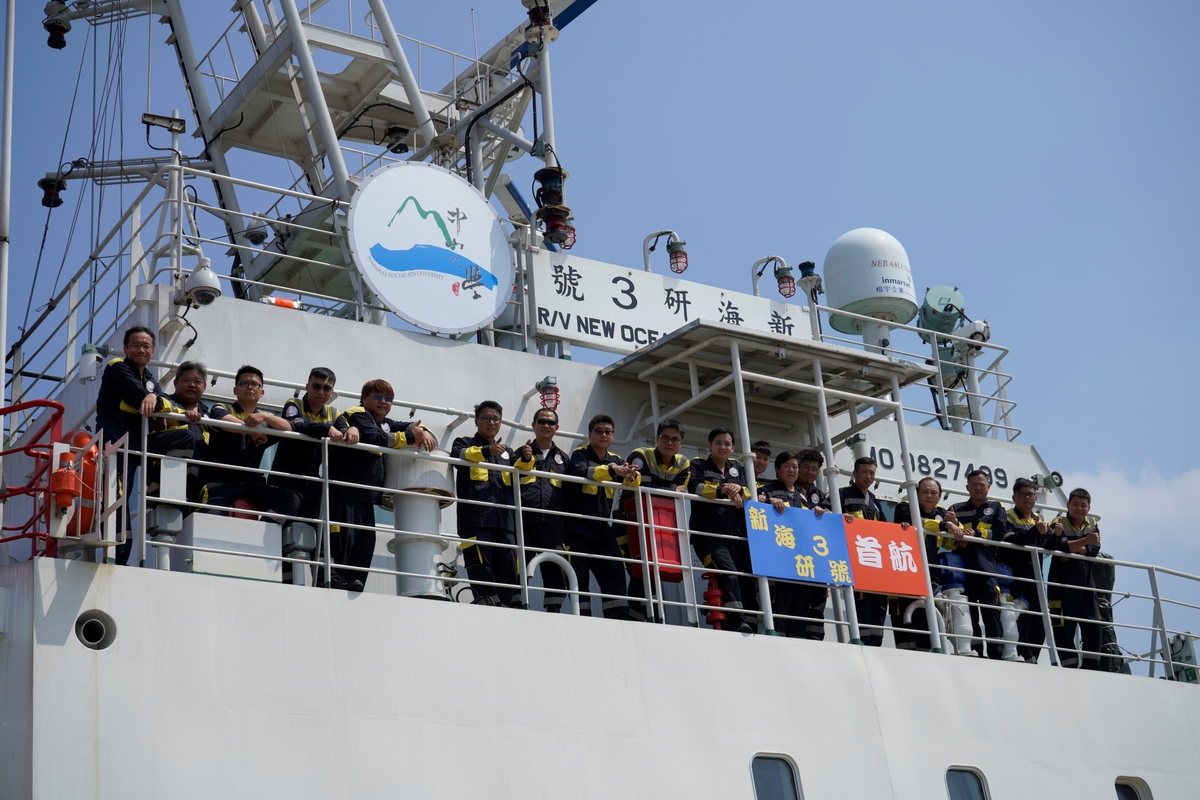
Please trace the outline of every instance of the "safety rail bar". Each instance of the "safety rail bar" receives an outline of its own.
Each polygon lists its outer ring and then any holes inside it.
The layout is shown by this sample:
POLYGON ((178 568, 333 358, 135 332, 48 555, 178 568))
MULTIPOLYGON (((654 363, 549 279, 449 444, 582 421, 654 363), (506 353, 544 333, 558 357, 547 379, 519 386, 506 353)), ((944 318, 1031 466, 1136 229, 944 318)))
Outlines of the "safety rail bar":
MULTIPOLYGON (((1007 398, 1007 388, 1014 378, 1001 370, 1002 359, 1010 353, 1007 347, 957 335, 926 330, 913 325, 888 322, 888 327, 894 330, 903 330, 930 337, 930 351, 925 353, 908 352, 890 345, 885 349, 888 356, 912 358, 919 363, 930 363, 938 372, 927 382, 939 399, 940 408, 934 411, 916 408, 906 409, 930 418, 922 426, 939 420, 943 426, 966 425, 980 426, 975 432, 997 439, 1002 430, 1009 441, 1015 440, 1022 431, 1010 424, 1010 417, 1017 404, 1007 398), (942 370, 941 347, 960 345, 970 357, 964 363, 954 362, 956 368, 961 368, 964 378, 962 386, 946 387, 942 370), (969 378, 973 378, 976 385, 989 376, 995 379, 996 387, 991 394, 971 389, 969 378), (951 413, 951 407, 964 405, 950 402, 950 392, 960 395, 966 402, 968 417, 951 413), (974 364, 974 353, 986 351, 995 353, 995 359, 987 367, 974 364), (987 405, 995 403, 994 419, 989 422, 984 416, 987 405), (977 409, 970 408, 973 400, 979 404, 977 409)), ((816 304, 810 313, 820 312, 878 325, 879 319, 816 304)), ((864 342, 822 331, 813 333, 822 341, 870 349, 864 342)))
MULTIPOLYGON (((530 605, 530 592, 553 593, 564 596, 643 604, 649 620, 666 623, 668 608, 680 609, 689 625, 699 626, 701 613, 728 612, 730 608, 701 601, 696 583, 698 572, 756 580, 761 598, 768 598, 767 579, 752 573, 697 566, 691 555, 692 536, 701 535, 716 540, 741 538, 691 529, 685 518, 675 526, 660 525, 644 516, 644 495, 679 501, 732 505, 730 500, 713 500, 689 493, 611 482, 600 484, 578 476, 519 469, 514 466, 456 459, 438 452, 424 453, 318 440, 291 431, 278 431, 265 426, 252 429, 271 437, 320 443, 326 459, 330 447, 350 447, 378 454, 381 450, 400 457, 424 459, 451 467, 484 469, 605 487, 633 493, 637 519, 628 520, 615 515, 602 521, 624 528, 642 544, 639 557, 588 555, 589 559, 621 563, 627 570, 638 566, 643 572, 644 597, 588 591, 589 587, 562 589, 531 585, 524 564, 532 555, 562 554, 557 550, 529 546, 524 539, 523 503, 515 480, 512 503, 495 504, 463 498, 455 499, 461 505, 489 505, 513 510, 517 536, 515 543, 480 543, 496 550, 512 550, 518 562, 518 584, 483 581, 455 574, 439 574, 437 579, 452 598, 454 586, 486 586, 514 590, 524 608, 530 605), (680 564, 662 561, 656 549, 659 532, 681 536, 680 564), (670 599, 663 592, 662 569, 684 571, 684 600, 670 599)), ((1041 644, 1020 644, 1050 654, 1050 664, 1060 665, 1060 653, 1075 653, 1081 658, 1091 655, 1080 648, 1056 647, 1045 597, 1054 589, 1081 590, 1153 603, 1153 618, 1149 626, 1121 621, 1103 622, 1081 617, 1054 615, 1056 620, 1114 627, 1152 636, 1149 655, 1139 655, 1124 647, 1124 654, 1100 653, 1125 663, 1146 663, 1151 671, 1160 663, 1172 679, 1175 667, 1167 646, 1173 636, 1191 635, 1166 625, 1162 607, 1170 602, 1183 609, 1200 609, 1191 603, 1163 598, 1153 577, 1157 571, 1200 584, 1200 577, 1181 571, 1114 559, 1104 559, 1104 563, 1130 571, 1141 570, 1152 576, 1149 594, 1136 590, 1105 590, 1048 581, 1039 569, 1034 571, 1041 602, 1039 611, 1012 609, 1017 617, 1040 616, 1046 627, 1046 638, 1041 644)), ((136 540, 139 565, 145 566, 146 547, 156 547, 161 554, 174 549, 262 559, 323 570, 326 583, 335 564, 330 557, 328 534, 330 522, 327 500, 331 486, 368 489, 394 495, 429 498, 423 491, 372 486, 308 475, 153 454, 146 446, 150 422, 143 418, 143 451, 151 458, 170 458, 196 466, 207 466, 322 483, 325 500, 320 519, 253 511, 263 517, 320 525, 323 541, 313 558, 233 551, 147 539, 145 480, 141 469, 136 484, 139 488, 136 540)), ((736 612, 747 619, 757 619, 763 633, 775 633, 779 619, 832 625, 840 642, 851 638, 850 630, 872 630, 928 636, 927 632, 891 620, 891 624, 877 625, 853 622, 848 592, 841 595, 834 586, 831 619, 779 614, 767 602, 764 608, 753 608, 752 599, 736 612)), ((1025 552, 1040 565, 1047 556, 1096 562, 1100 559, 967 536, 965 542, 1025 552)), ((391 534, 413 534, 454 544, 464 542, 456 535, 425 531, 408 531, 385 525, 361 526, 335 522, 345 528, 391 534)), ((428 579, 430 575, 371 566, 352 569, 370 574, 428 579)), ((228 512, 229 508, 171 498, 155 501, 163 505, 228 512)), ((933 574, 947 570, 991 578, 997 575, 964 567, 950 568, 932 564, 926 566, 933 574)), ((991 637, 983 630, 970 638, 982 646, 1015 644, 1012 640, 991 637)), ((244 425, 205 418, 201 424, 242 433, 249 432, 244 425)), ((537 509, 535 513, 594 521, 598 518, 566 511, 537 509)), ((956 637, 939 622, 939 645, 956 637)), ((961 601, 971 609, 997 606, 965 599, 961 601)), ((184 422, 181 414, 158 414, 154 416, 184 422)), ((1028 579, 1012 575, 1013 584, 1032 582, 1028 579)))

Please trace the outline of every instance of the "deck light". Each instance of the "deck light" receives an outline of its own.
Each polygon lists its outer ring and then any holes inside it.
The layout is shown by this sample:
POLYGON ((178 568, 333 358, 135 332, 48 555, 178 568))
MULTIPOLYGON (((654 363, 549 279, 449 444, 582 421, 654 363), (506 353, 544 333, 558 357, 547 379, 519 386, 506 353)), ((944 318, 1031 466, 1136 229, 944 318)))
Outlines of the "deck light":
POLYGON ((650 259, 650 254, 657 248, 660 237, 667 236, 666 249, 668 253, 670 269, 676 274, 682 274, 688 267, 688 255, 685 249, 686 242, 678 236, 677 232, 667 229, 650 233, 644 240, 643 245, 644 267, 647 272, 651 272, 650 259))
POLYGON ((786 298, 790 298, 794 296, 796 291, 796 283, 790 267, 780 259, 776 264, 774 270, 774 275, 777 281, 778 289, 781 295, 786 298))
POLYGON ((560 397, 555 376, 547 376, 537 383, 536 387, 540 394, 541 403, 541 407, 550 410, 557 411, 560 403, 560 397))
POLYGON ((63 50, 66 46, 65 34, 71 30, 71 25, 68 20, 56 19, 60 15, 66 13, 68 9, 66 4, 62 2, 48 2, 44 8, 45 19, 42 24, 49 35, 47 41, 48 46, 57 50, 63 50))

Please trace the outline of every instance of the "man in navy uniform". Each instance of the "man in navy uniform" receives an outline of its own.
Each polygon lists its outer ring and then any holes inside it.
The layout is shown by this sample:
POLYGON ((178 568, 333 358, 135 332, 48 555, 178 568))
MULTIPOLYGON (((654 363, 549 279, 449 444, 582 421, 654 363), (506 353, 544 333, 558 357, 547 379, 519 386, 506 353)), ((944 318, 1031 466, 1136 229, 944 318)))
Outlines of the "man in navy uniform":
MULTIPOLYGON (((855 460, 852 477, 854 482, 849 486, 839 489, 839 493, 843 514, 850 518, 880 521, 888 521, 872 489, 875 482, 877 464, 873 458, 861 457, 855 460)), ((881 646, 883 641, 883 628, 888 612, 888 596, 884 594, 857 592, 855 596, 856 611, 863 643, 868 646, 881 646)))
MULTIPOLYGON (((546 511, 563 511, 562 480, 557 478, 521 474, 522 521, 527 563, 538 554, 538 550, 563 551, 565 517, 546 511)), ((558 429, 558 415, 553 409, 541 408, 535 412, 533 423, 534 435, 518 452, 516 466, 550 474, 564 474, 570 457, 556 445, 553 438, 558 429)), ((567 588, 567 580, 560 567, 552 563, 543 563, 540 569, 544 589, 543 606, 548 613, 559 613, 564 599, 563 591, 567 588)))
MULTIPOLYGON (((510 606, 521 603, 513 587, 518 581, 516 554, 513 549, 488 545, 516 545, 511 472, 480 467, 456 466, 457 526, 469 579, 488 583, 471 583, 476 604, 510 606), (492 583, 506 584, 502 586, 486 585, 492 583)), ((484 400, 474 408, 476 431, 475 436, 455 438, 450 455, 477 464, 485 463, 509 467, 516 466, 512 450, 500 441, 499 433, 502 419, 502 407, 496 401, 484 400)), ((520 464, 527 469, 533 466, 533 460, 520 464)))
MULTIPOLYGON (((208 450, 209 460, 229 467, 206 467, 202 472, 204 486, 201 492, 202 501, 213 506, 234 507, 235 501, 244 500, 259 510, 285 516, 295 515, 299 505, 299 496, 291 490, 268 485, 265 474, 232 467, 260 469, 263 453, 275 441, 262 432, 243 433, 214 427, 209 432, 208 450)), ((234 391, 236 402, 229 404, 214 404, 209 411, 210 418, 252 429, 262 426, 280 430, 291 430, 290 425, 281 418, 257 407, 264 394, 263 372, 255 367, 243 364, 236 373, 234 391)))
POLYGON ((754 442, 751 446, 751 451, 754 455, 754 469, 756 484, 756 490, 760 490, 770 481, 763 476, 770 465, 772 452, 769 442, 763 440, 754 442))
MULTIPOLYGON (((1054 631, 1055 644, 1063 667, 1098 670, 1100 666, 1101 632, 1097 597, 1091 563, 1085 560, 1052 555, 1048 580, 1053 584, 1066 584, 1077 588, 1049 586, 1048 600, 1051 613, 1055 616, 1054 631), (1082 663, 1075 642, 1075 627, 1079 628, 1083 654, 1082 663)), ((1077 487, 1068 495, 1067 516, 1057 517, 1044 540, 1046 549, 1096 558, 1100 550, 1100 537, 1097 520, 1090 516, 1090 493, 1077 487)))
MULTIPOLYGON (((999 587, 995 549, 986 543, 959 542, 968 573, 965 588, 968 601, 978 605, 977 609, 983 620, 983 628, 989 640, 986 650, 989 659, 1002 659, 1004 643, 999 611, 999 587)), ((969 500, 953 505, 954 521, 965 535, 992 541, 1003 540, 1008 530, 1005 511, 999 502, 988 500, 991 483, 989 474, 976 468, 966 475, 969 500)), ((980 634, 979 623, 973 607, 971 615, 973 631, 977 638, 980 634)), ((971 647, 982 657, 984 648, 977 640, 971 647)))
MULTIPOLYGON (((656 434, 656 446, 634 449, 627 462, 641 474, 641 486, 680 492, 685 492, 689 475, 689 459, 679 454, 684 438, 684 430, 679 420, 665 419, 658 424, 656 434)), ((631 617, 638 621, 645 621, 645 582, 642 576, 633 573, 634 565, 627 565, 630 569, 629 591, 631 617)), ((626 525, 617 542, 622 545, 623 552, 628 558, 632 551, 628 544, 628 537, 638 535, 636 525, 626 525)), ((625 504, 624 515, 627 521, 636 521, 637 515, 632 503, 633 494, 627 493, 630 502, 625 504)), ((648 538, 651 530, 647 526, 646 533, 648 538)), ((647 549, 647 560, 652 552, 647 549)))
MULTIPOLYGON (((304 396, 287 400, 282 410, 282 417, 292 431, 317 439, 329 438, 331 442, 342 442, 343 435, 334 424, 339 414, 329 402, 333 393, 336 379, 333 371, 325 367, 315 367, 310 371, 304 396)), ((272 466, 273 471, 316 477, 320 475, 322 455, 321 443, 282 438, 278 442, 272 466)), ((322 483, 318 480, 293 479, 280 476, 271 476, 271 485, 289 489, 300 497, 299 516, 317 519, 321 512, 322 483)))
MULTIPOLYGON (((1018 656, 1028 663, 1036 663, 1045 637, 1045 627, 1043 623, 1032 554, 1028 552, 1001 548, 997 553, 999 561, 1009 567, 1014 579, 1009 591, 1014 600, 1023 599, 1026 605, 1026 612, 1019 615, 1017 622, 1019 644, 1017 648, 1018 656)), ((1007 514, 1007 532, 1003 541, 1013 544, 1042 548, 1049 527, 1035 508, 1038 495, 1035 482, 1027 478, 1017 478, 1013 485, 1014 506, 1007 514)), ((1043 563, 1038 556, 1038 564, 1043 563)))
MULTIPOLYGON (((207 385, 207 370, 201 362, 185 361, 178 366, 173 382, 173 392, 167 398, 176 411, 183 413, 190 418, 188 422, 166 420, 167 430, 185 429, 191 434, 192 440, 188 449, 183 451, 187 457, 202 461, 208 459, 207 446, 210 436, 209 429, 198 422, 190 422, 198 415, 200 419, 208 416, 209 408, 202 398, 207 385)), ((187 499, 192 502, 200 502, 200 466, 189 464, 187 470, 187 499)), ((194 508, 187 508, 183 514, 193 513, 194 508)))
MULTIPOLYGON (((381 494, 375 487, 383 486, 386 473, 386 457, 383 452, 360 448, 330 447, 330 476, 332 480, 364 485, 351 487, 333 484, 330 488, 330 520, 338 525, 330 530, 330 557, 341 567, 332 569, 330 587, 361 593, 369 574, 363 569, 371 565, 377 537, 375 530, 375 506, 380 502, 381 494)), ((349 408, 336 418, 334 426, 342 435, 345 443, 397 449, 413 446, 428 452, 437 444, 431 433, 418 422, 399 422, 388 417, 394 398, 393 388, 386 380, 376 379, 363 384, 359 405, 349 408)))
MULTIPOLYGON (((601 414, 593 417, 588 424, 589 441, 572 452, 567 474, 588 479, 595 483, 564 482, 563 497, 565 510, 573 514, 586 515, 589 519, 567 518, 564 534, 565 544, 582 593, 589 591, 591 575, 595 575, 600 593, 607 596, 602 599, 602 613, 607 618, 630 619, 626 589, 626 573, 621 561, 598 559, 589 556, 623 557, 617 539, 619 532, 615 531, 611 522, 616 480, 633 487, 640 484, 641 476, 633 466, 608 449, 615 435, 615 423, 611 417, 601 414)), ((590 616, 590 598, 581 598, 581 615, 590 616)))
MULTIPOLYGON (((143 326, 133 326, 125 331, 123 339, 124 357, 111 359, 102 374, 96 405, 97 426, 102 430, 104 444, 112 443, 128 433, 129 451, 140 451, 142 419, 158 412, 179 411, 167 399, 148 365, 154 354, 155 338, 151 330, 143 326)), ((167 430, 163 420, 151 420, 146 449, 152 453, 164 454, 170 451, 192 449, 193 437, 186 427, 167 430)), ((148 496, 157 493, 157 460, 152 460, 146 480, 148 496)), ((125 543, 116 548, 115 563, 126 564, 132 548, 132 537, 127 537, 125 543)), ((130 473, 141 463, 140 456, 135 455, 130 458, 128 466, 130 473)), ((190 422, 200 422, 199 411, 186 413, 190 422)), ((127 487, 118 488, 123 495, 127 494, 127 487)))
POLYGON ((741 462, 732 457, 735 445, 734 433, 726 428, 715 428, 708 434, 709 458, 693 460, 690 465, 689 485, 693 493, 703 498, 733 501, 732 505, 697 502, 693 501, 690 526, 693 531, 692 544, 704 566, 724 571, 717 575, 717 583, 723 595, 727 629, 745 633, 755 633, 756 627, 741 613, 743 609, 757 610, 755 578, 750 575, 751 569, 743 503, 753 496, 749 487, 750 481, 741 462), (707 536, 700 532, 720 534, 722 538, 707 536), (742 575, 723 574, 737 571, 742 575))

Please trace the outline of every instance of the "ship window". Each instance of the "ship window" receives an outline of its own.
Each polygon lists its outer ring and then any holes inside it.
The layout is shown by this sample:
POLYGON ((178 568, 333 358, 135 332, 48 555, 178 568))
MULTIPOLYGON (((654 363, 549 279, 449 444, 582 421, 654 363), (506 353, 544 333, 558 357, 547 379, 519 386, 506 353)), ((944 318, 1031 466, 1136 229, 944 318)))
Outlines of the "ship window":
POLYGON ((802 800, 799 786, 793 766, 789 760, 776 756, 756 756, 752 762, 752 774, 756 800, 802 800))
POLYGON ((948 769, 946 776, 947 787, 950 800, 988 800, 985 780, 982 774, 973 769, 960 767, 948 769))
POLYGON ((1147 784, 1142 779, 1131 777, 1118 777, 1115 782, 1116 797, 1120 800, 1151 800, 1152 795, 1147 784))

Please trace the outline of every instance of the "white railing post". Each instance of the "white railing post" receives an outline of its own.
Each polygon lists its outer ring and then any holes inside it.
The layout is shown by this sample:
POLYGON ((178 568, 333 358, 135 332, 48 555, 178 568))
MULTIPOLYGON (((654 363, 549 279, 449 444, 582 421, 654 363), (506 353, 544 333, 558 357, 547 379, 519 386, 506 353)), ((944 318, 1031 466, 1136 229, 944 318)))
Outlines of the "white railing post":
POLYGON ((330 588, 332 563, 331 554, 330 485, 329 438, 322 438, 322 492, 321 529, 324 573, 323 580, 324 588, 330 588))
POLYGON ((1049 610, 1048 594, 1043 575, 1042 552, 1033 549, 1030 553, 1033 564, 1040 604, 1042 621, 1047 643, 1050 662, 1052 666, 1062 666, 1058 653, 1054 637, 1054 626, 1049 610))

